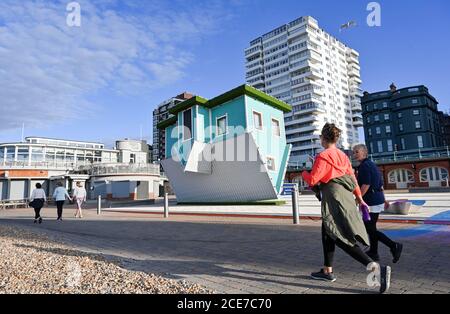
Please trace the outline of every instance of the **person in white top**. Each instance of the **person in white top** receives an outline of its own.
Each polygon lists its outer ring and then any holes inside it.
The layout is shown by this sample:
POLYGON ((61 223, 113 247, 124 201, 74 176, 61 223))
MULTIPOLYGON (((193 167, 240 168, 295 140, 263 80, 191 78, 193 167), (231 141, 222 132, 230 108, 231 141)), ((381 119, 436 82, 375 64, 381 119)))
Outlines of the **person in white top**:
POLYGON ((34 208, 35 214, 34 224, 35 223, 39 222, 40 225, 42 222, 42 218, 40 214, 40 212, 44 205, 47 199, 46 200, 46 195, 44 189, 42 189, 42 185, 39 183, 36 184, 36 189, 33 190, 31 195, 30 198, 30 206, 34 208))
POLYGON ((82 205, 85 201, 86 202, 87 197, 87 193, 85 189, 81 184, 81 182, 77 182, 76 186, 74 190, 73 196, 72 196, 74 201, 76 201, 77 209, 76 214, 75 212, 75 217, 77 217, 79 213, 79 217, 79 218, 83 218, 82 211, 82 205))
POLYGON ((62 221, 63 206, 65 202, 66 197, 70 200, 72 201, 72 199, 69 195, 67 191, 63 186, 62 182, 58 182, 57 185, 58 186, 55 190, 53 194, 53 198, 55 199, 57 207, 57 212, 58 218, 56 219, 62 221))

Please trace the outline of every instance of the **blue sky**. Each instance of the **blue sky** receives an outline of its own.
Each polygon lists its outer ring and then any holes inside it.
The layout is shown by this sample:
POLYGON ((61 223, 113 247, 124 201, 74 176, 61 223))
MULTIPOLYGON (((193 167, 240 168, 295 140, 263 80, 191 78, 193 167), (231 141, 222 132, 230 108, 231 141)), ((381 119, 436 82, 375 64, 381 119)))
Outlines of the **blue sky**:
POLYGON ((424 84, 439 101, 441 109, 448 110, 450 105, 450 92, 448 74, 450 70, 450 2, 443 0, 390 0, 378 1, 381 5, 381 27, 368 27, 366 23, 368 1, 352 0, 329 1, 281 0, 212 0, 122 1, 114 0, 80 1, 82 21, 81 28, 69 28, 66 24, 66 6, 69 1, 16 0, 2 0, 0 4, 0 143, 21 140, 21 124, 25 122, 25 134, 70 139, 99 141, 111 145, 116 138, 139 138, 142 125, 144 138, 150 139, 152 130, 152 111, 162 101, 184 91, 210 98, 245 82, 244 50, 252 39, 306 14, 318 19, 320 27, 360 53, 361 73, 364 91, 386 90, 392 81, 399 87, 424 84), (358 26, 340 33, 338 26, 351 20, 357 21, 358 26))

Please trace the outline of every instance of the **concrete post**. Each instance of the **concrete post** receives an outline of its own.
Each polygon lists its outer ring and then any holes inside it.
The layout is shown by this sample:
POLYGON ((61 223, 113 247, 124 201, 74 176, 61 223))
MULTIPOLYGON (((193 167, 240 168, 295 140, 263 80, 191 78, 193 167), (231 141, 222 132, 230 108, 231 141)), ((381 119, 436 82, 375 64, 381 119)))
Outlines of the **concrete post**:
POLYGON ((168 193, 166 192, 164 192, 164 218, 168 218, 169 216, 169 210, 168 197, 168 193))
POLYGON ((101 207, 102 199, 101 195, 98 195, 97 202, 97 215, 100 215, 101 213, 101 207))
POLYGON ((298 187, 296 183, 292 191, 292 198, 293 216, 293 223, 297 225, 299 224, 299 220, 298 201, 298 187))

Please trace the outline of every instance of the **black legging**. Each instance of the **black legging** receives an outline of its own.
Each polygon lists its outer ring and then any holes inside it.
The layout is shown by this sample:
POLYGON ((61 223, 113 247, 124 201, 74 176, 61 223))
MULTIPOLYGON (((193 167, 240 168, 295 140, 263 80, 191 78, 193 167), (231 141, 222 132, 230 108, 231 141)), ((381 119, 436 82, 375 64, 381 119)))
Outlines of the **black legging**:
POLYGON ((63 208, 63 204, 64 206, 65 201, 56 201, 57 209, 57 211, 58 219, 62 218, 63 208))
POLYGON ((35 214, 35 219, 39 219, 41 216, 40 217, 40 212, 42 208, 34 208, 35 214))
POLYGON ((329 236, 326 233, 324 226, 322 224, 322 238, 324 257, 324 267, 333 267, 333 262, 334 254, 336 245, 356 260, 365 266, 374 261, 363 252, 361 248, 356 244, 352 248, 352 246, 346 244, 338 239, 334 240, 329 236))
POLYGON ((377 230, 377 226, 376 225, 379 217, 379 213, 370 213, 371 220, 366 222, 364 222, 370 241, 370 249, 369 251, 374 254, 378 254, 378 241, 382 242, 384 244, 390 248, 394 250, 396 243, 393 241, 384 234, 381 232, 377 230))

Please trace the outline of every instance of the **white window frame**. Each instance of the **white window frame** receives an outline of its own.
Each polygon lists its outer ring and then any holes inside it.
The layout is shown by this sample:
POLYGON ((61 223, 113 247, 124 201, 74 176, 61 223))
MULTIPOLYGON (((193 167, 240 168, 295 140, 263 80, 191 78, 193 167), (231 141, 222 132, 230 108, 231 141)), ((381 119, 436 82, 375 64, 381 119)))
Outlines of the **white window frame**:
POLYGON ((374 121, 377 122, 379 122, 379 115, 375 115, 374 117, 374 121))
POLYGON ((272 156, 267 155, 266 158, 266 164, 268 171, 276 171, 276 159, 272 156), (270 169, 269 166, 268 160, 270 159, 274 162, 272 163, 273 165, 273 169, 270 169))
POLYGON ((259 131, 263 131, 264 129, 263 115, 262 113, 255 110, 252 110, 252 114, 253 126, 254 129, 259 131), (255 124, 255 113, 260 115, 261 119, 261 128, 257 128, 255 124))
POLYGON ((406 143, 404 138, 401 138, 401 144, 402 150, 405 150, 406 148, 406 143))
POLYGON ((418 148, 424 148, 423 141, 423 137, 420 135, 418 135, 417 138, 418 144, 418 148), (420 142, 419 140, 420 137, 420 142))
POLYGON ((400 168, 392 170, 388 173, 388 180, 389 184, 395 184, 399 182, 410 183, 414 183, 415 182, 414 178, 414 174, 411 170, 403 168, 400 168), (400 180, 400 181, 397 179, 400 177, 406 178, 406 182, 400 180))
POLYGON ((385 121, 389 121, 390 119, 390 115, 388 114, 384 114, 384 119, 385 121))
MULTIPOLYGON (((436 171, 436 168, 438 169, 439 182, 440 181, 442 182, 446 182, 446 178, 448 178, 449 172, 448 174, 448 170, 442 167, 436 167, 436 166, 434 167, 428 167, 421 170, 419 174, 420 182, 424 183, 425 182, 429 182, 431 181, 429 175, 429 169, 432 169, 432 171, 436 171), (426 177, 425 181, 424 179, 424 174, 426 177), (445 172, 447 174, 444 176, 445 172)), ((434 181, 438 181, 438 180, 434 180, 434 181)))
POLYGON ((376 134, 379 135, 381 134, 381 128, 380 127, 376 127, 376 134))
POLYGON ((416 129, 420 129, 421 127, 421 122, 419 121, 415 121, 415 127, 416 129))
POLYGON ((403 125, 401 122, 399 125, 399 131, 403 132, 402 131, 404 130, 403 125))
POLYGON ((420 115, 420 110, 415 109, 414 111, 413 109, 413 115, 420 115))
POLYGON ((276 121, 278 124, 278 134, 275 134, 273 129, 272 130, 272 135, 277 137, 281 137, 281 133, 280 120, 279 120, 275 118, 271 117, 271 128, 273 128, 273 122, 274 121, 276 121))
POLYGON ((393 147, 393 141, 390 139, 388 139, 387 142, 387 150, 388 152, 392 152, 394 150, 393 147))
POLYGON ((377 145, 378 153, 383 153, 383 145, 382 141, 377 141, 377 145), (381 148, 380 146, 381 143, 381 148))
POLYGON ((391 132, 391 127, 389 126, 385 126, 385 132, 386 134, 390 134, 391 132))
POLYGON ((216 117, 216 125, 215 123, 216 129, 216 138, 219 137, 224 136, 228 134, 228 116, 229 115, 225 114, 224 115, 216 117), (219 128, 218 121, 223 118, 225 118, 225 132, 221 134, 219 134, 219 128))

